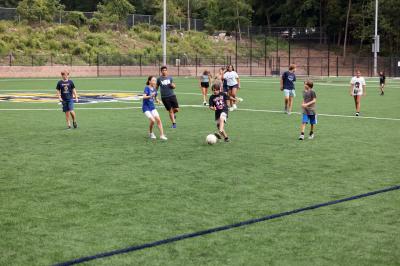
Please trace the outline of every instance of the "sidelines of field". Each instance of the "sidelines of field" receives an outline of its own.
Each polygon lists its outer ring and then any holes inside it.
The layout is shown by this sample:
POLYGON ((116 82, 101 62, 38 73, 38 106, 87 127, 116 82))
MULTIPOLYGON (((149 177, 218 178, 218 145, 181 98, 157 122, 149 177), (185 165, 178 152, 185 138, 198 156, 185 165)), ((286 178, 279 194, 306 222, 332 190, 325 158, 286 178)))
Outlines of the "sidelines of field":
MULTIPOLYGON (((352 116, 348 115, 328 114, 324 114, 322 113, 317 116, 334 117, 346 118, 359 119, 384 120, 389 121, 400 121, 400 118, 377 117, 365 116, 352 116)), ((84 107, 74 108, 77 110, 125 110, 140 109, 143 107, 136 106, 134 107, 96 107, 88 108, 84 107)), ((16 108, 8 109, 2 108, 0 111, 56 111, 60 111, 60 109, 48 108, 38 108, 14 109, 16 108)), ((239 111, 253 112, 274 113, 283 113, 283 111, 277 110, 250 109, 242 108, 244 109, 240 108, 234 111, 236 112, 239 111)), ((206 108, 202 105, 181 105, 181 107, 200 108, 206 108)), ((291 114, 302 115, 302 112, 293 112, 291 114)))
POLYGON ((129 253, 145 249, 159 246, 184 240, 212 234, 254 224, 270 220, 284 217, 318 209, 324 207, 360 199, 380 194, 398 190, 400 189, 400 185, 395 185, 390 187, 344 198, 321 203, 316 204, 300 208, 261 217, 251 219, 227 225, 215 227, 190 233, 178 235, 160 240, 143 244, 128 247, 100 253, 94 255, 81 257, 52 265, 54 266, 67 266, 79 264, 86 262, 117 255, 129 253))

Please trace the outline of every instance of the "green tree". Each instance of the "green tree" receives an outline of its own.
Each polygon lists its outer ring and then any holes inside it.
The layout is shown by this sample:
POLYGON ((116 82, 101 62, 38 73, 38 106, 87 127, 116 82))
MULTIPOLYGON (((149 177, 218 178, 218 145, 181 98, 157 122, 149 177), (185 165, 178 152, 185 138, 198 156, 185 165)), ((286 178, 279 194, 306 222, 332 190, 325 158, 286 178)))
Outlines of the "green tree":
POLYGON ((13 8, 17 7, 19 2, 21 1, 19 0, 0 0, 0 7, 13 8))
POLYGON ((25 19, 32 23, 36 22, 40 22, 44 21, 51 22, 54 20, 55 15, 64 10, 64 6, 60 4, 59 0, 24 0, 19 3, 17 9, 17 13, 22 17, 20 18, 25 19))
POLYGON ((104 23, 115 23, 119 26, 124 25, 126 20, 127 16, 135 11, 134 6, 127 0, 105 0, 97 5, 97 12, 95 13, 95 17, 104 23))

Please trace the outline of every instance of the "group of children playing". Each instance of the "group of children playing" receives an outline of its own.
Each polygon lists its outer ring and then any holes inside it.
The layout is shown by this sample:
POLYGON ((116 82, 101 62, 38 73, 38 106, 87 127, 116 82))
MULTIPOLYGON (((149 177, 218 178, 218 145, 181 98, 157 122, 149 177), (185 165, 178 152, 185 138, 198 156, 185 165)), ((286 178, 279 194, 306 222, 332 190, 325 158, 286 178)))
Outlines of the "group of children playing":
MULTIPOLYGON (((200 85, 202 92, 204 106, 208 105, 211 110, 215 111, 215 120, 217 124, 218 132, 215 134, 218 139, 224 138, 225 143, 230 141, 225 129, 225 124, 227 120, 229 111, 233 111, 237 109, 236 103, 243 99, 237 97, 237 92, 240 88, 240 80, 232 65, 229 65, 226 70, 222 67, 212 82, 212 94, 209 98, 207 103, 206 99, 212 78, 210 72, 205 70, 200 78, 200 85)), ((161 95, 161 100, 169 114, 170 119, 172 124, 171 128, 176 128, 176 113, 179 112, 179 105, 174 91, 176 87, 172 77, 168 75, 167 66, 161 67, 161 76, 157 78, 154 76, 149 76, 147 80, 143 95, 142 111, 149 120, 149 138, 153 139, 157 138, 153 131, 155 123, 160 130, 160 140, 168 140, 165 136, 161 119, 155 104, 160 102, 157 96, 159 90, 161 95)), ((78 97, 74 83, 69 78, 69 72, 65 70, 61 73, 62 79, 58 82, 56 87, 58 99, 62 104, 62 108, 66 117, 67 129, 71 129, 71 118, 73 129, 78 127, 74 110, 74 100, 78 103, 78 97)), ((316 103, 317 99, 316 93, 313 89, 313 81, 307 79, 304 84, 302 107, 303 111, 299 140, 305 140, 304 133, 306 125, 308 122, 311 126, 308 139, 313 139, 315 127, 317 123, 316 103)), ((280 88, 284 95, 284 112, 290 116, 293 105, 293 98, 295 97, 296 65, 292 64, 287 72, 286 70, 281 77, 280 88)), ((349 91, 354 98, 356 110, 356 116, 360 116, 360 104, 361 96, 366 96, 366 86, 365 79, 361 76, 361 72, 357 69, 356 76, 351 79, 349 91)), ((384 96, 385 77, 384 73, 380 71, 380 85, 381 95, 384 96)))

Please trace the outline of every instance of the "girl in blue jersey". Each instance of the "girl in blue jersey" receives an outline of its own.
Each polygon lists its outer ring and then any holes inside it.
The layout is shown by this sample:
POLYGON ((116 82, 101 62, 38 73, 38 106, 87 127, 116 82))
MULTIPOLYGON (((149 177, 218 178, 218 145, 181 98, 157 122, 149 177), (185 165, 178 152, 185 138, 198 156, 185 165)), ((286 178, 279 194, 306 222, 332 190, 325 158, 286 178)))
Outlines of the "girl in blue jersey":
POLYGON ((156 123, 160 131, 160 140, 167 140, 167 138, 164 134, 163 127, 160 117, 154 103, 155 101, 160 102, 157 97, 157 92, 156 88, 157 84, 157 79, 153 76, 149 76, 147 80, 145 89, 144 90, 143 99, 142 110, 146 117, 150 120, 149 129, 149 137, 152 139, 157 139, 153 131, 154 124, 156 123))

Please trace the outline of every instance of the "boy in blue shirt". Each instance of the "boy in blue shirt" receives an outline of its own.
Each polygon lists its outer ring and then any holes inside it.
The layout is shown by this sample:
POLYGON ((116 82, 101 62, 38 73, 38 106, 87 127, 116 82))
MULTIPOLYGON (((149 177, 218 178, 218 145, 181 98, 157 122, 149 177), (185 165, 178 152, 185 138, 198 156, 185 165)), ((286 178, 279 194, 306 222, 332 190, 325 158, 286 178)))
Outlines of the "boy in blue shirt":
POLYGON ((59 100, 62 104, 63 111, 66 115, 67 129, 71 129, 70 117, 70 115, 73 121, 73 127, 77 129, 76 115, 74 111, 74 98, 77 103, 78 101, 78 97, 75 86, 72 80, 69 80, 69 71, 65 70, 61 72, 62 80, 58 81, 56 88, 57 94, 57 96, 59 100))
POLYGON ((296 77, 295 73, 296 69, 296 65, 295 64, 291 64, 288 71, 284 72, 281 78, 280 85, 280 90, 284 92, 285 112, 286 114, 290 115, 292 110, 293 102, 293 98, 296 96, 294 82, 296 81, 296 77))
POLYGON ((146 84, 147 85, 144 90, 142 109, 142 110, 146 117, 150 120, 149 131, 149 137, 152 139, 156 139, 156 137, 153 131, 154 124, 157 123, 157 125, 160 131, 160 139, 163 140, 167 140, 167 138, 164 134, 163 130, 163 126, 159 115, 157 110, 156 109, 154 102, 155 101, 159 102, 158 98, 157 97, 157 89, 156 91, 157 82, 156 78, 153 76, 149 76, 147 81, 146 84))
POLYGON ((311 127, 308 139, 313 139, 314 137, 314 130, 315 126, 317 123, 317 116, 315 104, 316 104, 316 99, 317 97, 315 91, 311 88, 313 88, 313 83, 310 79, 304 82, 303 100, 302 104, 303 112, 301 129, 301 133, 299 139, 300 140, 304 140, 304 132, 306 124, 310 123, 311 127))

